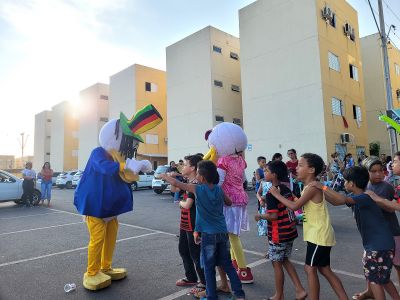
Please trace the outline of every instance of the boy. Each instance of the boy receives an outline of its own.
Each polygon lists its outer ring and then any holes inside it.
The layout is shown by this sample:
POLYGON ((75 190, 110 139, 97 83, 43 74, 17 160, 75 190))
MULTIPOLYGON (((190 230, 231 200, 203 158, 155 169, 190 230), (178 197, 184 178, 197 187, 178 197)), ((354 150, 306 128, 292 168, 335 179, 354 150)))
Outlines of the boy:
MULTIPOLYGON (((263 171, 266 164, 266 159, 264 156, 261 156, 257 157, 257 162, 259 166, 260 167, 256 169, 255 174, 256 183, 255 188, 256 193, 258 192, 262 179, 264 179, 264 171, 263 171)), ((258 207, 259 209, 259 206, 258 207)))
POLYGON ((315 182, 318 175, 323 171, 324 163, 321 157, 315 154, 310 153, 306 153, 301 156, 296 170, 298 180, 304 183, 305 186, 299 199, 294 202, 283 197, 280 193, 278 188, 274 187, 270 189, 271 194, 279 201, 294 212, 303 206, 303 237, 307 244, 307 248, 305 264, 305 271, 307 275, 309 290, 309 299, 314 300, 319 299, 319 294, 320 288, 318 275, 318 271, 326 278, 334 291, 341 300, 348 299, 347 295, 340 280, 330 267, 330 255, 331 249, 335 244, 335 237, 326 203, 324 200, 322 192, 314 187, 308 186, 313 182, 315 182))
MULTIPOLYGON (((267 208, 266 214, 259 214, 255 215, 255 220, 258 221, 261 219, 267 220, 268 226, 268 242, 269 240, 268 256, 273 265, 275 277, 275 286, 276 290, 275 295, 267 299, 279 300, 284 298, 283 292, 284 282, 283 266, 286 269, 296 289, 296 299, 305 299, 307 294, 302 285, 295 269, 289 259, 291 255, 293 243, 294 239, 298 236, 293 212, 289 210, 282 204, 271 194, 267 193, 265 197, 267 208)), ((277 160, 269 162, 264 170, 265 181, 270 182, 272 186, 279 187, 281 195, 288 199, 293 200, 292 193, 286 186, 280 183, 288 176, 288 170, 284 162, 277 160)))
POLYGON ((367 169, 360 167, 353 167, 345 170, 343 174, 345 181, 345 189, 354 194, 350 197, 345 196, 329 189, 317 181, 311 185, 323 190, 326 200, 335 205, 343 205, 345 204, 354 206, 354 216, 362 239, 364 250, 363 263, 365 276, 373 295, 374 299, 379 300, 385 299, 385 289, 393 299, 400 299, 396 289, 390 279, 392 265, 394 242, 392 234, 389 225, 386 221, 382 211, 365 191, 369 180, 369 175, 367 169))

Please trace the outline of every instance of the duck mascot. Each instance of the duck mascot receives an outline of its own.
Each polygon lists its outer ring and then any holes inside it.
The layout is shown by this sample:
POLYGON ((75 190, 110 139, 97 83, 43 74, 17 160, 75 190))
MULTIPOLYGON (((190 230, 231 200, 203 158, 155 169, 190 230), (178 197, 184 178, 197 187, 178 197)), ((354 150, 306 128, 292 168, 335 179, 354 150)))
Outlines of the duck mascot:
POLYGON ((247 147, 247 137, 242 128, 234 123, 224 122, 217 125, 211 130, 207 131, 204 138, 208 141, 209 151, 204 157, 204 159, 215 161, 220 178, 220 184, 224 192, 232 201, 232 206, 224 206, 224 211, 231 247, 231 256, 234 266, 237 270, 240 279, 242 283, 253 283, 253 276, 250 269, 247 265, 240 238, 241 231, 249 231, 249 222, 247 210, 248 196, 244 189, 243 184, 245 180, 245 170, 247 166, 243 156, 244 152, 247 147))
POLYGON ((109 286, 112 280, 119 280, 125 278, 127 274, 126 268, 112 268, 112 261, 118 230, 118 223, 117 216, 133 210, 133 197, 131 187, 131 182, 138 180, 139 171, 146 172, 152 169, 151 163, 146 160, 139 161, 135 159, 138 146, 143 140, 140 134, 156 126, 162 121, 162 117, 153 105, 148 105, 136 113, 130 121, 124 114, 120 112, 120 118, 108 121, 102 128, 99 135, 99 141, 100 147, 95 148, 90 156, 80 181, 76 189, 74 197, 74 203, 79 213, 85 216, 89 234, 88 257, 87 269, 83 278, 83 286, 89 290, 98 290, 109 286))

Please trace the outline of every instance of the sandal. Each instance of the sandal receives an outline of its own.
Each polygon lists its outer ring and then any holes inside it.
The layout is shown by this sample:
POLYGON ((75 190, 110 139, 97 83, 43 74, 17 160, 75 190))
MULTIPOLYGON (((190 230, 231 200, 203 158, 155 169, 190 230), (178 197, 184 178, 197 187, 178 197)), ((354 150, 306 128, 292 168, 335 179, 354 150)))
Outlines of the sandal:
POLYGON ((178 279, 180 280, 176 281, 176 286, 192 286, 197 284, 197 282, 192 282, 190 281, 186 278, 181 278, 183 279, 178 279))
POLYGON ((206 287, 204 284, 200 283, 198 284, 190 290, 190 294, 194 294, 193 295, 200 292, 205 291, 206 287))
POLYGON ((217 286, 216 290, 217 294, 223 294, 228 295, 226 294, 231 294, 231 291, 228 287, 228 290, 224 290, 217 286))
POLYGON ((206 300, 206 290, 202 290, 204 291, 197 292, 193 294, 193 297, 197 299, 200 299, 205 298, 206 300))
POLYGON ((374 297, 369 295, 365 292, 359 292, 361 293, 357 293, 352 296, 352 299, 357 300, 363 300, 370 299, 374 299, 374 297))

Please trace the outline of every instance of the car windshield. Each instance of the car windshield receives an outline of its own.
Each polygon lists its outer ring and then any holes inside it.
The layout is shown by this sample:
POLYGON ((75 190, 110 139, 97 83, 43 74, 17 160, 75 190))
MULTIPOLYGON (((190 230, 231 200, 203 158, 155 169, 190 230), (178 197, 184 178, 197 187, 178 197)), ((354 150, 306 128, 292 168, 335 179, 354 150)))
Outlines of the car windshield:
POLYGON ((155 172, 155 174, 159 174, 166 173, 168 169, 168 166, 161 166, 157 167, 157 168, 155 172))

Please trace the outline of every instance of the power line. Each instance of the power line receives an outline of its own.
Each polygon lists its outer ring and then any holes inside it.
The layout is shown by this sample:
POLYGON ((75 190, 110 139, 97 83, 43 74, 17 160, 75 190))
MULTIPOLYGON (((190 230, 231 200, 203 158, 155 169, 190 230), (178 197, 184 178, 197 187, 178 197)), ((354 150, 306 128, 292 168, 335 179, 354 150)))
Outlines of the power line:
POLYGON ((370 0, 367 0, 369 6, 371 10, 371 12, 373 16, 377 29, 380 35, 381 35, 380 31, 375 15, 374 10, 370 2, 370 0))
POLYGON ((388 1, 384 0, 382 1, 384 2, 386 6, 389 10, 395 17, 400 23, 400 19, 390 6, 387 2, 388 1))

